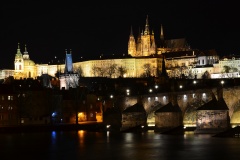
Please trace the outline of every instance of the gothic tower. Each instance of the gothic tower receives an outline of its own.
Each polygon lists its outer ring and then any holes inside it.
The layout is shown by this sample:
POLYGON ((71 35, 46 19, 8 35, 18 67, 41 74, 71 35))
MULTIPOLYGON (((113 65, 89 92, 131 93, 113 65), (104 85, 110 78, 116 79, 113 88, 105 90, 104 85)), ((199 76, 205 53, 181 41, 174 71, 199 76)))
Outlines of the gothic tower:
POLYGON ((150 55, 156 54, 157 49, 154 36, 154 31, 152 31, 151 39, 150 44, 151 45, 150 48, 150 55))
POLYGON ((128 44, 128 53, 133 56, 149 56, 153 54, 156 54, 157 50, 157 47, 155 41, 154 32, 150 33, 150 29, 149 24, 148 17, 147 15, 145 27, 143 31, 141 33, 139 29, 139 33, 137 38, 137 42, 135 42, 135 41, 132 30, 131 31, 128 44))
POLYGON ((135 39, 133 35, 132 26, 131 28, 128 44, 128 54, 134 57, 135 55, 136 57, 136 44, 135 39))
POLYGON ((164 40, 163 27, 161 23, 160 39, 160 43, 159 47, 162 48, 164 48, 165 47, 164 40))
POLYGON ((136 56, 143 56, 142 53, 142 45, 141 34, 140 29, 139 27, 139 32, 137 40, 136 49, 136 56))
POLYGON ((144 33, 143 31, 141 38, 142 42, 142 55, 145 56, 149 56, 150 52, 151 39, 151 35, 150 34, 148 21, 148 17, 147 15, 145 27, 144 33))
POLYGON ((65 50, 66 52, 65 66, 64 73, 59 76, 60 84, 60 89, 61 89, 65 88, 63 89, 69 90, 69 88, 77 88, 75 87, 79 86, 79 75, 76 73, 74 73, 72 57, 71 49, 69 54, 67 51, 68 50, 65 50))

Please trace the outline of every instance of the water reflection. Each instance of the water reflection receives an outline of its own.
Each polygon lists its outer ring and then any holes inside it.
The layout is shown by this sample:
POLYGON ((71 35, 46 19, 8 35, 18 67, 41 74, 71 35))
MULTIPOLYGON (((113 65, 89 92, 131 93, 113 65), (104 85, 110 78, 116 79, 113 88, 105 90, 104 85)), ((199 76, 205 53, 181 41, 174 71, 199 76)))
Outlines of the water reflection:
POLYGON ((240 138, 217 138, 206 134, 200 135, 196 135, 192 133, 188 133, 184 135, 165 135, 152 132, 136 133, 121 133, 101 132, 89 132, 81 130, 79 131, 57 132, 22 133, 10 134, 0 134, 0 147, 1 159, 11 159, 16 158, 28 160, 44 159, 44 160, 51 159, 126 159, 149 160, 162 159, 160 160, 169 159, 192 159, 200 160, 205 159, 240 159, 239 149, 240 150, 240 138))

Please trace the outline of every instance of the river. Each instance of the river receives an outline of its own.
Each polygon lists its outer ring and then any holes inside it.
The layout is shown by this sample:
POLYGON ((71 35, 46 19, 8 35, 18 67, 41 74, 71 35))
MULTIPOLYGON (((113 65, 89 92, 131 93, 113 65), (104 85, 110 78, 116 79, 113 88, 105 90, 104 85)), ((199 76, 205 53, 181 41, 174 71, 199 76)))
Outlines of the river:
POLYGON ((193 134, 193 132, 188 132, 184 135, 167 135, 158 133, 151 131, 140 133, 126 133, 104 132, 93 132, 80 130, 78 131, 55 131, 11 133, 0 133, 0 159, 3 160, 12 159, 35 160, 75 160, 80 159, 89 160, 93 160, 97 159, 101 160, 105 159, 118 160, 164 160, 202 160, 219 159, 240 160, 240 138, 225 138, 213 137, 208 134, 193 134))

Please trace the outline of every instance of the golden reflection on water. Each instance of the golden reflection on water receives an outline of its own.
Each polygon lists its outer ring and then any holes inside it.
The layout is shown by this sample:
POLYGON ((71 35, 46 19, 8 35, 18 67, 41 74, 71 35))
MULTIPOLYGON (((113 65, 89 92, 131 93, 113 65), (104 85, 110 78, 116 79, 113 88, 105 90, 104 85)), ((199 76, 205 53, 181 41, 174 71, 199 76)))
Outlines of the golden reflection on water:
POLYGON ((87 131, 81 130, 78 131, 78 136, 80 145, 83 145, 84 143, 84 139, 86 132, 87 131))

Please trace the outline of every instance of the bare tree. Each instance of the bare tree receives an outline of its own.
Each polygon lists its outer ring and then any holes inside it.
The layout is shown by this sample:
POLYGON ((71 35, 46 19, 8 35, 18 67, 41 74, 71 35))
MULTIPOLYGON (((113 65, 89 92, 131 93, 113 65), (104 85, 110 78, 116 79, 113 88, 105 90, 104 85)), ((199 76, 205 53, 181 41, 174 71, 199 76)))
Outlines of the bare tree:
POLYGON ((80 77, 84 77, 83 70, 81 66, 79 66, 76 71, 79 76, 80 77))
POLYGON ((143 66, 145 77, 150 77, 151 75, 151 69, 152 71, 151 66, 151 64, 147 63, 143 65, 143 66))
POLYGON ((117 64, 110 64, 110 65, 106 70, 106 71, 110 78, 112 77, 112 74, 113 76, 116 72, 117 66, 117 64))
POLYGON ((100 67, 102 68, 98 67, 97 70, 99 76, 104 77, 106 73, 107 69, 104 67, 100 67))
POLYGON ((98 67, 94 65, 93 67, 92 65, 91 71, 95 78, 97 75, 98 71, 98 67))
POLYGON ((121 66, 117 68, 117 71, 120 77, 123 77, 124 75, 127 71, 125 67, 121 66))
POLYGON ((211 77, 209 72, 207 71, 205 71, 202 76, 202 79, 210 79, 211 77))

